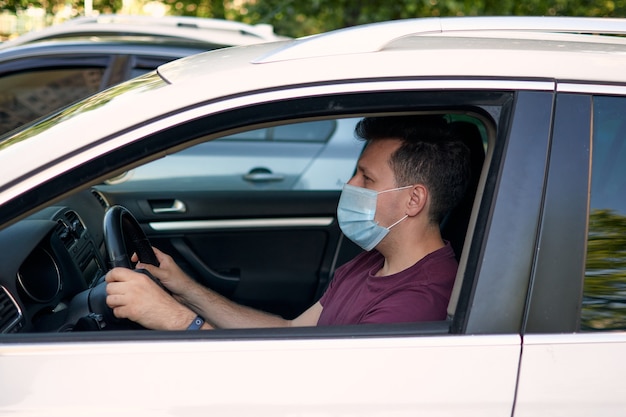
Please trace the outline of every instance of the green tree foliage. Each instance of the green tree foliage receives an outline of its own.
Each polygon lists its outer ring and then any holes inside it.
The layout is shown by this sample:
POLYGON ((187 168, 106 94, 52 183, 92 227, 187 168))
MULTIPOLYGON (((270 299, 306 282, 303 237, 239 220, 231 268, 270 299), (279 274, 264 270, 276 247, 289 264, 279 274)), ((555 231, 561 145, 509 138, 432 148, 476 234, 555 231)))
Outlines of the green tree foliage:
MULTIPOLYGON (((420 17, 444 16, 536 15, 585 16, 600 16, 617 17, 626 16, 626 0, 420 0, 222 0, 160 0, 169 7, 169 14, 176 15, 223 18, 254 24, 259 23, 268 23, 273 25, 279 34, 295 37, 303 36, 339 28, 380 21, 420 17)), ((83 9, 83 3, 69 0, 0 0, 0 9, 14 11, 23 10, 29 7, 41 7, 51 14, 71 3, 80 14, 83 9)), ((93 9, 103 13, 114 13, 122 10, 124 0, 93 0, 93 9)), ((134 0, 145 3, 150 0, 134 0)))
POLYGON ((163 0, 162 2, 170 7, 171 15, 207 17, 223 19, 226 18, 226 3, 232 3, 227 1, 203 0, 197 0, 193 1, 189 0, 163 0))
POLYGON ((626 0, 528 0, 522 1, 510 0, 396 0, 392 2, 384 0, 249 0, 244 2, 244 7, 240 10, 233 10, 229 18, 250 23, 268 23, 274 26, 277 33, 289 36, 297 37, 345 27, 381 21, 421 17, 450 16, 540 15, 616 17, 626 16, 626 0))
MULTIPOLYGON (((431 7, 428 1, 417 2, 413 0, 397 0, 393 2, 385 1, 323 0, 300 1, 280 0, 278 1, 267 1, 249 2, 246 7, 247 13, 232 17, 249 23, 262 22, 272 24, 278 33, 294 37, 307 35, 344 27, 347 27, 379 21, 392 20, 422 16, 437 16, 440 12, 438 8, 431 7)), ((450 8, 445 7, 446 12, 451 12, 450 8)))

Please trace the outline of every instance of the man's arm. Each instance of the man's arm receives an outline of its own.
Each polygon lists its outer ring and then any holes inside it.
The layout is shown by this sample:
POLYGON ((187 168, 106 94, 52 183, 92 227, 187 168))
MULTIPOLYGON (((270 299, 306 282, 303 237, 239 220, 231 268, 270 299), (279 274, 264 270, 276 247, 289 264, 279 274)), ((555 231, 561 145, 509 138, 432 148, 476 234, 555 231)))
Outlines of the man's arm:
POLYGON ((116 316, 131 319, 151 329, 185 330, 198 313, 205 321, 202 329, 219 328, 250 328, 304 326, 315 326, 323 309, 319 301, 294 320, 287 320, 278 316, 237 304, 215 292, 200 285, 185 274, 175 263, 171 257, 155 248, 155 253, 160 263, 159 267, 142 263, 136 266, 146 270, 159 279, 172 292, 173 297, 161 289, 149 278, 134 271, 122 268, 116 268, 107 273, 107 304, 114 309, 116 316))
POLYGON ((181 297, 181 302, 196 312, 215 327, 220 328, 257 328, 280 327, 294 327, 315 326, 323 309, 320 303, 316 303, 299 316, 292 320, 288 320, 279 316, 237 304, 213 291, 196 283, 193 289, 185 291, 185 295, 181 297))

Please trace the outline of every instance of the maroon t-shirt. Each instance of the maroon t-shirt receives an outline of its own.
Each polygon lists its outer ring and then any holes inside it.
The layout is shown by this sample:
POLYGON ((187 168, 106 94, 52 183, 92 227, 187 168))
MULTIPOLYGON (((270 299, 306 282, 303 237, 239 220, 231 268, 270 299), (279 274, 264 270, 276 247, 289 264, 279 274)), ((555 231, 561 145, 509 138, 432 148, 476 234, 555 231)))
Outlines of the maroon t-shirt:
POLYGON ((447 243, 444 247, 427 255, 408 269, 389 276, 374 276, 384 264, 384 257, 377 251, 363 252, 349 262, 337 269, 334 277, 325 293, 320 300, 323 309, 318 321, 318 325, 331 325, 377 323, 389 323, 442 320, 446 318, 447 308, 458 266, 451 245, 447 243))

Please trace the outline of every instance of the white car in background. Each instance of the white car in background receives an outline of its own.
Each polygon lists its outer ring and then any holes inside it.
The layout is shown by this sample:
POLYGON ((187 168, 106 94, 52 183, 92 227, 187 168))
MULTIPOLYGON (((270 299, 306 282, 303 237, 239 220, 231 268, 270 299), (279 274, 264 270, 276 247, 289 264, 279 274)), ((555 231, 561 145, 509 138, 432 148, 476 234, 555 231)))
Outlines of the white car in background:
POLYGON ((8 49, 16 46, 54 40, 79 38, 134 37, 145 36, 153 38, 155 42, 176 40, 189 42, 210 43, 224 47, 229 46, 239 46, 288 39, 286 37, 275 34, 272 26, 268 24, 250 25, 244 23, 222 19, 202 18, 183 16, 165 16, 157 17, 137 15, 100 14, 102 15, 77 17, 42 29, 28 32, 0 44, 0 50, 8 49))
POLYGON ((207 190, 240 190, 257 191, 280 190, 340 190, 354 173, 356 160, 365 143, 356 139, 353 129, 360 118, 334 119, 289 124, 244 132, 197 145, 142 166, 105 181, 109 187, 102 187, 102 191, 133 191, 158 190, 165 179, 179 179, 181 184, 193 182, 195 186, 207 190))

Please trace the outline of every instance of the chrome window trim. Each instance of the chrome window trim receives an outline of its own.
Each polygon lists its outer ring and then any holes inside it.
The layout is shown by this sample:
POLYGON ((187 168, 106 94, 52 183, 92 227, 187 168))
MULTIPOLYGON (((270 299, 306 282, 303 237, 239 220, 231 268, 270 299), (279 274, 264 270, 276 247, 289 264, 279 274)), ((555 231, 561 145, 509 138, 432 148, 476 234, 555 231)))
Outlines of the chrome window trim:
POLYGON ((176 221, 150 222, 149 225, 153 230, 158 231, 208 230, 213 230, 253 228, 297 227, 326 227, 331 225, 334 220, 332 217, 321 217, 317 218, 287 218, 257 219, 225 220, 202 220, 176 221))
MULTIPOLYGON (((149 124, 133 129, 133 125, 123 126, 125 133, 95 146, 83 146, 84 151, 62 160, 64 164, 54 164, 40 171, 32 172, 22 181, 0 193, 0 205, 8 201, 46 181, 98 157, 136 141, 143 137, 185 122, 219 112, 230 111, 245 106, 296 98, 353 93, 402 91, 455 90, 497 90, 501 91, 522 90, 554 91, 555 83, 551 81, 527 81, 519 80, 441 79, 439 80, 396 80, 365 82, 337 82, 327 85, 299 87, 263 92, 252 92, 244 95, 199 106, 155 120, 149 124)), ((69 134, 76 128, 68 128, 69 134)), ((75 149, 66 149, 70 153, 75 149)), ((165 113, 171 111, 166 108, 165 113)))
POLYGON ((566 83, 557 83, 557 92, 562 93, 579 93, 592 94, 615 95, 626 95, 626 86, 621 85, 599 84, 566 83))

